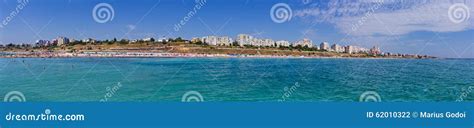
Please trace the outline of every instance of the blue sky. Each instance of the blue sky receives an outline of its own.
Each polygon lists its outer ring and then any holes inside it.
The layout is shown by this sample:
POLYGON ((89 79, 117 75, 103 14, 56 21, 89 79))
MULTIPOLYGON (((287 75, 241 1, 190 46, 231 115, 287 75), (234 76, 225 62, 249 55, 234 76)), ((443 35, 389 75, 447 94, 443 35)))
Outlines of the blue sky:
POLYGON ((11 12, 15 11, 20 3, 16 0, 1 0, 0 5, 0 20, 3 26, 0 27, 0 43, 28 43, 40 39, 50 39, 60 36, 64 36, 76 39, 93 38, 99 39, 128 38, 132 39, 148 37, 183 37, 187 39, 209 35, 223 35, 234 37, 238 34, 243 33, 251 34, 257 37, 294 41, 304 38, 311 38, 315 44, 324 41, 346 45, 350 44, 368 47, 376 45, 389 52, 432 55, 442 57, 465 58, 474 58, 474 18, 473 14, 474 2, 465 0, 423 1, 408 1, 386 0, 382 1, 372 0, 352 1, 342 0, 338 1, 318 0, 209 0, 189 18, 178 32, 174 28, 196 5, 196 0, 39 0, 29 0, 16 16, 10 16, 11 12), (93 8, 100 3, 110 4, 114 11, 113 19, 103 23, 97 22, 92 16, 93 8), (282 3, 290 8, 278 6, 282 10, 291 11, 291 15, 282 15, 286 20, 281 23, 276 22, 270 15, 276 16, 281 13, 271 13, 272 6, 281 5, 277 3, 282 3), (453 6, 458 7, 462 5, 460 10, 456 10, 451 14, 453 6), (456 19, 451 19, 454 15, 456 19))

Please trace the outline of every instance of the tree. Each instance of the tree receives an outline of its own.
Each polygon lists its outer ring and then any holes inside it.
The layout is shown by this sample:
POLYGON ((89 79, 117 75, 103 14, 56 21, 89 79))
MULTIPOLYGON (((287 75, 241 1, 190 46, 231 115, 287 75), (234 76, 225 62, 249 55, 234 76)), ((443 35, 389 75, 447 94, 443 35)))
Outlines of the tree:
POLYGON ((170 39, 169 37, 168 42, 175 42, 175 40, 171 38, 170 39))
POLYGON ((201 45, 204 43, 202 41, 198 41, 194 44, 201 45))
POLYGON ((236 41, 235 40, 232 44, 232 46, 239 46, 239 43, 236 41))
POLYGON ((128 41, 124 39, 120 40, 119 44, 128 44, 128 41))
POLYGON ((306 44, 303 48, 303 50, 308 51, 309 48, 306 44))
POLYGON ((174 40, 177 42, 183 42, 184 40, 180 37, 179 37, 174 40))

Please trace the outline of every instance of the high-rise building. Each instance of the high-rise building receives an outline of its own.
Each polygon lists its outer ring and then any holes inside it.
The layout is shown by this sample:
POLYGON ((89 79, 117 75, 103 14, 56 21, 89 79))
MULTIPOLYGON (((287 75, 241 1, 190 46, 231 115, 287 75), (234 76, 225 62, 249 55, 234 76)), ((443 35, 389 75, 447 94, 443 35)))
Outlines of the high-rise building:
POLYGON ((328 42, 322 42, 320 45, 320 49, 323 50, 330 51, 329 44, 328 42))
POLYGON ((69 39, 65 37, 59 37, 55 40, 57 40, 57 44, 56 42, 57 46, 58 46, 62 45, 67 44, 69 43, 69 39))
POLYGON ((333 44, 331 47, 331 50, 335 52, 341 53, 344 52, 344 48, 341 46, 337 44, 333 44))
POLYGON ((47 46, 51 45, 51 42, 48 40, 37 40, 35 44, 38 46, 47 46))
POLYGON ((379 47, 374 46, 374 47, 370 49, 369 53, 373 55, 377 55, 381 54, 381 51, 379 47))
POLYGON ((358 46, 354 46, 354 52, 357 53, 369 53, 369 49, 362 47, 358 46))
POLYGON ((354 46, 349 45, 345 47, 345 53, 349 53, 350 54, 354 53, 354 46))

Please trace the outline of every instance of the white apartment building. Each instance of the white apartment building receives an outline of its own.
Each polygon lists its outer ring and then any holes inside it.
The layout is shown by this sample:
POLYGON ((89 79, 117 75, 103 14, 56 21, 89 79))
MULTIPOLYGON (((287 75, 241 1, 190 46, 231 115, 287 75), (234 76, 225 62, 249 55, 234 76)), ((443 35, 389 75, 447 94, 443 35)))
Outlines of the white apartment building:
POLYGON ((69 43, 69 39, 65 37, 59 37, 55 40, 57 40, 57 46, 58 46, 69 43))
POLYGON ((280 41, 276 41, 277 47, 283 47, 281 46, 285 47, 289 47, 290 45, 289 41, 283 40, 278 40, 280 41))
POLYGON ((352 54, 353 53, 369 53, 370 50, 366 48, 357 46, 353 46, 349 45, 345 47, 345 52, 348 53, 352 54))
POLYGON ((245 34, 239 34, 237 37, 236 41, 237 41, 240 46, 249 45, 251 45, 253 41, 253 37, 249 35, 245 34))
POLYGON ((225 36, 223 37, 218 37, 217 40, 217 45, 222 46, 231 46, 233 41, 232 38, 230 38, 225 36))
POLYGON ((275 41, 274 41, 271 39, 265 39, 264 42, 263 46, 267 46, 271 47, 275 46, 275 41))
POLYGON ((370 49, 369 53, 373 55, 377 55, 382 54, 382 53, 379 47, 374 46, 374 47, 370 49))
POLYGON ((349 45, 345 47, 345 53, 349 53, 350 54, 354 53, 354 46, 349 45))
POLYGON ((328 42, 322 42, 320 45, 320 49, 323 50, 330 51, 330 47, 328 42))
POLYGON ((306 46, 310 48, 312 48, 313 47, 312 40, 305 38, 305 39, 298 41, 295 43, 295 46, 302 46, 302 47, 306 46))
POLYGON ((202 42, 205 43, 207 43, 209 45, 217 45, 218 39, 218 37, 214 36, 206 36, 202 38, 202 42))
POLYGON ((91 38, 86 38, 88 39, 83 39, 82 42, 93 43, 95 43, 95 40, 91 38))
POLYGON ((141 39, 144 41, 152 41, 152 38, 143 38, 145 39, 141 39))
POLYGON ((224 37, 212 36, 206 36, 201 39, 201 40, 203 43, 207 43, 209 45, 217 46, 215 45, 224 46, 228 46, 232 45, 233 40, 231 40, 233 39, 225 36, 224 37))
POLYGON ((331 48, 333 52, 334 51, 340 53, 344 52, 345 50, 343 47, 337 44, 333 44, 331 48))
POLYGON ((262 46, 264 41, 260 39, 256 38, 253 38, 250 45, 255 46, 262 46))

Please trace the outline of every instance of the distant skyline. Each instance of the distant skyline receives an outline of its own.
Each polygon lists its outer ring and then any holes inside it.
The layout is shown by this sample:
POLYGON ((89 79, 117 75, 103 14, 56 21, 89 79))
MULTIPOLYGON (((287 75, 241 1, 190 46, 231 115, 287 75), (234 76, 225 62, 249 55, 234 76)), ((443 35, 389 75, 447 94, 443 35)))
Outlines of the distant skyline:
POLYGON ((59 36, 63 36, 78 39, 90 38, 101 39, 125 38, 134 39, 149 37, 159 38, 163 36, 170 37, 182 37, 188 39, 211 35, 235 37, 239 34, 244 33, 260 38, 270 38, 276 40, 287 40, 293 42, 305 38, 310 38, 315 45, 327 40, 330 44, 355 45, 366 47, 379 46, 383 51, 396 53, 419 54, 424 54, 442 57, 459 58, 474 58, 474 9, 474 1, 462 0, 422 1, 372 0, 352 1, 342 0, 338 1, 316 0, 210 0, 201 1, 189 0, 47 0, 24 0, 24 7, 19 10, 17 15, 10 15, 16 11, 20 3, 16 0, 2 0, 0 4, 0 43, 32 43, 37 40, 44 39, 50 40, 59 36), (110 6, 113 14, 102 20, 99 13, 94 16, 93 9, 99 5, 103 7, 110 6), (291 12, 291 16, 285 15, 291 12), (272 9, 276 13, 271 13, 272 9), (179 24, 179 29, 175 28, 179 24))

